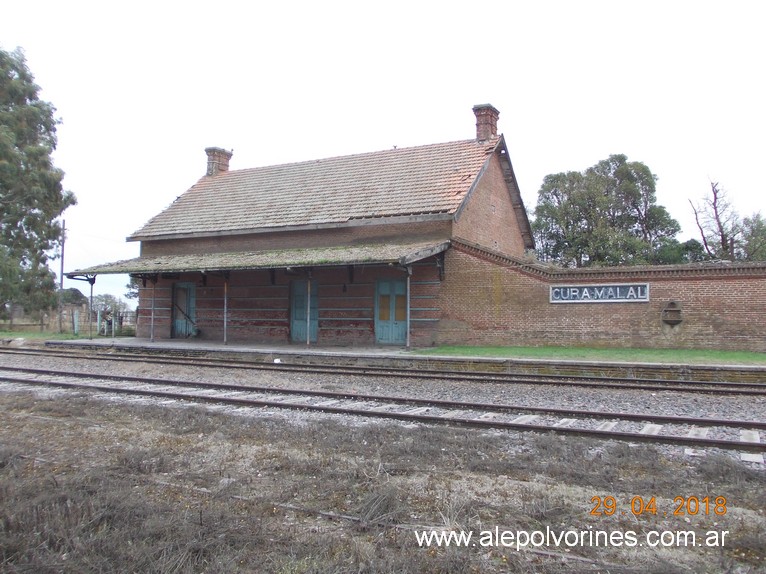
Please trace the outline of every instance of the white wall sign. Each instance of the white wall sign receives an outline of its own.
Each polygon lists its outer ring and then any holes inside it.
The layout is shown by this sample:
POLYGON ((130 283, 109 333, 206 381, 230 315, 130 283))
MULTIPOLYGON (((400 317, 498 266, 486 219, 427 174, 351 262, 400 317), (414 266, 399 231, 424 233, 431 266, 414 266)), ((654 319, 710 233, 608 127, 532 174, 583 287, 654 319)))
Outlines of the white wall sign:
POLYGON ((637 284, 577 285, 556 285, 550 287, 550 303, 610 303, 649 302, 649 283, 639 283, 637 284))

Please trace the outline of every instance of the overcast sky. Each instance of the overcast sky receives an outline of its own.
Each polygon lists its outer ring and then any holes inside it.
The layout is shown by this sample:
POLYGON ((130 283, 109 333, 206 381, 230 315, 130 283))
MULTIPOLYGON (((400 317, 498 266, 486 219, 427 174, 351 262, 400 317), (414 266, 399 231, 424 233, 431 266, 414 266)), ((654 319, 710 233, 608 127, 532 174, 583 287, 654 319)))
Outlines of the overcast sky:
MULTIPOLYGON (((764 73, 766 2, 754 1, 468 1, 309 2, 83 1, 38 0, 0 3, 0 47, 8 51, 21 46, 44 99, 54 104, 62 121, 55 161, 66 172, 65 187, 76 194, 78 205, 66 211, 66 271, 137 256, 140 245, 124 239, 197 181, 206 170, 205 146, 233 148, 232 170, 474 137, 473 104, 490 103, 500 110, 499 130, 504 133, 527 209, 533 213, 542 179, 549 173, 585 169, 616 152, 645 163, 658 176, 658 199, 683 226, 682 240, 697 236, 689 199, 697 201, 709 192, 711 181, 719 182, 738 211, 745 216, 762 209, 766 122, 766 82, 764 73)), ((123 296, 127 276, 98 276, 94 292, 123 296)), ((65 279, 65 286, 87 290, 87 284, 65 279)))

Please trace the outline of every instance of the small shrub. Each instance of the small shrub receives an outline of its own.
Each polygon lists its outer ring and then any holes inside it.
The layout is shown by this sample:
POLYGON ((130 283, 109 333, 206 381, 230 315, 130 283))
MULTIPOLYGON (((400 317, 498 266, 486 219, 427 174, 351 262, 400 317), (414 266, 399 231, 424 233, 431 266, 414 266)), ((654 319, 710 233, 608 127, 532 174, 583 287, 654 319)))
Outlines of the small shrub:
POLYGON ((394 486, 387 485, 370 492, 354 510, 354 513, 360 517, 362 526, 372 523, 378 524, 383 523, 395 523, 401 519, 403 515, 401 502, 402 494, 400 490, 394 486))
POLYGON ((131 448, 124 451, 117 457, 116 468, 133 474, 152 474, 157 473, 166 472, 170 469, 169 461, 161 449, 131 448))

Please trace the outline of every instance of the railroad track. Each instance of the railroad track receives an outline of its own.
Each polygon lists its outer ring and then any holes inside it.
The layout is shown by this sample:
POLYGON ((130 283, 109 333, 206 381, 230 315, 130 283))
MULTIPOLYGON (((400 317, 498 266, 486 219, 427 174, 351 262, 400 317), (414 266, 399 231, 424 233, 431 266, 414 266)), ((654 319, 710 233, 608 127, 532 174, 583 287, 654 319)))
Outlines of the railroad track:
POLYGON ((89 351, 85 353, 70 350, 44 349, 14 349, 0 348, 0 354, 76 358, 97 361, 116 361, 217 368, 307 373, 312 374, 336 374, 356 376, 370 376, 453 381, 469 381, 483 383, 502 383, 604 388, 609 389, 628 389, 696 393, 766 396, 766 382, 746 382, 702 381, 565 375, 473 372, 432 369, 410 369, 355 365, 312 365, 277 362, 272 363, 230 360, 197 356, 176 357, 134 353, 120 354, 89 351))
POLYGON ((766 430, 766 422, 606 412, 425 399, 297 389, 145 378, 17 367, 0 367, 0 382, 13 385, 53 387, 71 390, 218 404, 238 407, 291 409, 432 424, 456 425, 478 428, 536 432, 551 432, 605 439, 678 445, 696 448, 719 448, 740 451, 743 459, 762 463, 766 442, 761 442, 760 431, 766 430))

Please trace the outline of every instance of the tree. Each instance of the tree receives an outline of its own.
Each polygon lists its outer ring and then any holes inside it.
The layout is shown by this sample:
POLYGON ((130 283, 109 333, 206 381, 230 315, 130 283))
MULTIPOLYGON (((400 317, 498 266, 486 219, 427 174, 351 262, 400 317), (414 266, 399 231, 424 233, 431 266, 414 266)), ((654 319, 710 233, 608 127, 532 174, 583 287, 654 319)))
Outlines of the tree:
POLYGON ((569 267, 581 267, 599 265, 647 264, 660 262, 660 254, 674 241, 680 227, 663 206, 656 205, 656 178, 645 164, 638 162, 628 162, 626 155, 613 155, 582 172, 559 173, 546 176, 539 191, 533 226, 540 259, 569 267))
POLYGON ((79 289, 73 288, 67 288, 59 291, 61 303, 65 305, 82 305, 88 303, 88 299, 79 289))
POLYGON ((23 51, 18 48, 10 53, 0 49, 0 268, 17 270, 12 276, 6 276, 5 270, 0 288, 0 304, 21 304, 29 311, 44 309, 55 304, 55 276, 46 264, 55 257, 48 254, 60 244, 61 226, 56 220, 66 208, 76 203, 74 195, 62 188, 63 171, 53 165, 51 155, 57 145, 55 109, 50 103, 40 100, 38 87, 26 63, 23 51))
POLYGON ((124 301, 110 294, 103 294, 94 296, 93 308, 95 311, 110 312, 119 312, 124 311, 128 308, 128 304, 124 301))
POLYGON ((741 232, 741 223, 738 215, 729 202, 726 192, 719 188, 718 182, 711 182, 711 195, 702 200, 702 205, 695 205, 690 199, 689 201, 694 213, 696 222, 705 251, 710 258, 735 260, 738 236, 741 232))
POLYGON ((718 259, 750 261, 766 261, 766 222, 758 211, 749 217, 741 218, 730 202, 726 191, 720 187, 718 182, 711 182, 710 195, 702 199, 702 203, 696 205, 689 199, 692 208, 705 252, 709 259, 718 259))
POLYGON ((742 246, 741 251, 743 259, 750 261, 766 261, 766 220, 764 220, 760 213, 755 213, 751 217, 742 219, 742 246))
POLYGON ((656 253, 652 263, 657 264, 667 264, 692 263, 704 261, 708 259, 707 255, 702 244, 694 238, 682 243, 675 239, 671 239, 663 243, 656 253))
POLYGON ((139 297, 139 292, 140 286, 139 281, 136 277, 130 276, 129 283, 125 285, 126 291, 125 295, 126 299, 133 300, 137 300, 139 297))

